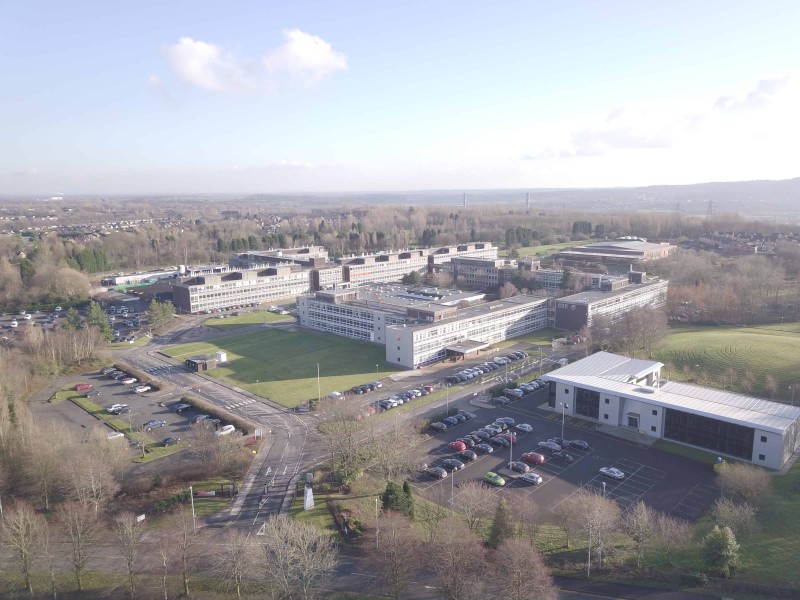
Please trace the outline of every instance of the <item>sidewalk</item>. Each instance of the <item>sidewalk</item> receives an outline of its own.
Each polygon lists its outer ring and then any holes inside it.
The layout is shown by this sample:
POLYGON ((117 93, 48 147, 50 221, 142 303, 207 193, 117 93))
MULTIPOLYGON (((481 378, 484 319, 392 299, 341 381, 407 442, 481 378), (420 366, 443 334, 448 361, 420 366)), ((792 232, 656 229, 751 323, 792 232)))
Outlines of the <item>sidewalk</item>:
POLYGON ((708 595, 690 593, 686 592, 653 588, 600 581, 588 579, 579 579, 555 576, 554 580, 560 589, 613 598, 637 600, 708 600, 708 595))

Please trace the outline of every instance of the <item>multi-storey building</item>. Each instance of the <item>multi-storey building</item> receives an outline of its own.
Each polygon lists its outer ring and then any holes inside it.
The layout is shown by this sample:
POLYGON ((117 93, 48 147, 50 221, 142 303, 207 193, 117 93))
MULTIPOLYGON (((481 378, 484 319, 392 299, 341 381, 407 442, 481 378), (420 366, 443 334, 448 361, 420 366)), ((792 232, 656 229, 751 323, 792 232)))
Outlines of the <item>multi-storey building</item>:
POLYGON ((483 303, 484 295, 479 293, 384 284, 356 288, 317 292, 297 298, 300 324, 308 328, 386 345, 386 361, 399 366, 414 368, 453 356, 462 356, 473 353, 493 343, 546 327, 548 322, 547 299, 519 296, 496 302, 483 303))
POLYGON ((663 363, 626 357, 605 352, 599 352, 542 376, 550 383, 548 404, 552 410, 582 418, 602 425, 627 429, 649 436, 694 446, 773 469, 781 469, 800 445, 800 408, 740 394, 662 379, 663 363))
POLYGON ((556 253, 555 257, 564 263, 571 264, 582 264, 594 262, 614 264, 636 264, 665 258, 675 251, 677 247, 667 243, 651 243, 641 238, 626 237, 613 240, 605 241, 571 248, 556 253))
POLYGON ((309 288, 309 272, 296 266, 284 265, 261 269, 256 269, 198 276, 173 284, 173 302, 182 312, 197 313, 225 307, 254 303, 269 302, 306 293, 309 288))
POLYGON ((517 272, 517 265, 515 261, 506 259, 489 259, 466 257, 454 257, 449 262, 440 264, 441 271, 449 275, 458 286, 481 289, 496 288, 511 280, 517 272))
POLYGON ((644 280, 643 273, 629 272, 630 285, 613 291, 587 291, 557 299, 555 307, 555 328, 577 331, 586 326, 591 326, 594 318, 600 315, 607 317, 613 322, 617 321, 633 308, 647 306, 658 308, 665 305, 668 286, 668 281, 657 278, 644 280))

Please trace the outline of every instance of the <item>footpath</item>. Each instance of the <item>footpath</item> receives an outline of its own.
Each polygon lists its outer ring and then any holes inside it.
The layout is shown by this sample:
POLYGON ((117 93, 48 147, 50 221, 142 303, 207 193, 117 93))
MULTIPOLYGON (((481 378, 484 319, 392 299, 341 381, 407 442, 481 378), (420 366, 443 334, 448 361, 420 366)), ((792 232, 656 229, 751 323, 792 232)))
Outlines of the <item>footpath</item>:
POLYGON ((579 579, 564 577, 554 577, 555 584, 561 589, 569 591, 612 598, 639 600, 708 600, 708 595, 623 584, 586 579, 579 579))

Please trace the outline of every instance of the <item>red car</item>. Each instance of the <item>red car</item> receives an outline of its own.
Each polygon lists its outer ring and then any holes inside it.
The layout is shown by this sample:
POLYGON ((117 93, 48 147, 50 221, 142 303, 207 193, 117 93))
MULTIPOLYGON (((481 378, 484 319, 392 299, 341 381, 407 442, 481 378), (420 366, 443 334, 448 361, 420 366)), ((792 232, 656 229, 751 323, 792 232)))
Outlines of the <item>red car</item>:
POLYGON ((76 384, 75 389, 77 391, 82 391, 92 389, 92 385, 86 383, 76 384))
POLYGON ((541 454, 534 452, 528 452, 530 453, 525 453, 520 456, 521 460, 529 463, 536 464, 541 464, 545 462, 545 457, 541 454))
POLYGON ((450 443, 449 444, 449 448, 458 452, 466 450, 467 448, 464 442, 458 441, 454 441, 450 443))

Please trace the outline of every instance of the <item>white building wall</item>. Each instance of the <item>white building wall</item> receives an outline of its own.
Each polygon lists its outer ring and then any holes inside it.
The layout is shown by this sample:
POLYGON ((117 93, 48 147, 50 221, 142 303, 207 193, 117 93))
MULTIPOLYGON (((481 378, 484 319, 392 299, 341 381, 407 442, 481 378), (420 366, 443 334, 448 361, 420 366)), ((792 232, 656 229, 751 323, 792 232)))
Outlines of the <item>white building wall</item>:
POLYGON ((755 464, 764 466, 773 469, 780 469, 792 453, 785 453, 786 441, 786 437, 776 433, 755 429, 754 434, 753 452, 751 461, 755 464))

